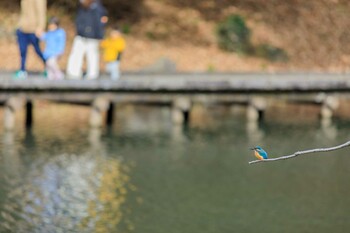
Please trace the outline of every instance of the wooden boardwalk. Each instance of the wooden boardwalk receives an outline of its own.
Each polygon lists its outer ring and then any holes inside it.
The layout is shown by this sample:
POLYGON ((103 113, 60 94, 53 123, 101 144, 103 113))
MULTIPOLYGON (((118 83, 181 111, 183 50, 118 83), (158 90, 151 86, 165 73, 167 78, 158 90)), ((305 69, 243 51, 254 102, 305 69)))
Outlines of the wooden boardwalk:
POLYGON ((259 74, 252 73, 220 74, 188 73, 164 74, 141 74, 125 73, 119 81, 110 81, 106 75, 96 80, 71 80, 53 81, 47 80, 38 75, 31 75, 27 80, 11 80, 11 74, 2 73, 0 77, 0 103, 5 105, 5 118, 9 123, 5 123, 6 128, 14 128, 13 118, 16 111, 22 106, 26 106, 28 116, 26 122, 31 125, 33 101, 42 100, 65 102, 75 104, 87 104, 92 106, 91 125, 99 126, 102 124, 101 113, 107 111, 110 118, 115 105, 119 103, 145 103, 167 104, 173 108, 173 123, 183 123, 187 119, 193 103, 228 104, 238 104, 247 106, 247 119, 257 120, 271 99, 294 101, 302 103, 312 103, 320 105, 320 114, 325 118, 330 118, 334 109, 338 107, 338 95, 349 99, 350 93, 350 74, 297 73, 259 74))
POLYGON ((283 92, 346 92, 350 91, 350 74, 297 73, 259 74, 212 74, 192 73, 164 74, 133 74, 129 73, 122 76, 120 80, 116 82, 110 80, 105 76, 97 80, 73 80, 53 81, 47 80, 40 76, 35 75, 25 80, 11 80, 10 74, 0 74, 0 92, 48 92, 52 93, 67 92, 98 92, 102 93, 111 92, 162 93, 231 93, 254 92, 270 92, 274 93, 283 92))

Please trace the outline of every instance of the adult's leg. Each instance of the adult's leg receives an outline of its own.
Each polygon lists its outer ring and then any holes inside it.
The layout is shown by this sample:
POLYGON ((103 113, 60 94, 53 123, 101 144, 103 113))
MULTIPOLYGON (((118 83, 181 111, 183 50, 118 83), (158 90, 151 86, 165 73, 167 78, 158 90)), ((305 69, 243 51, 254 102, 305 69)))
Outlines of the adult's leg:
POLYGON ((20 66, 20 70, 25 71, 26 69, 25 65, 26 65, 27 50, 28 46, 28 41, 26 33, 24 33, 19 29, 18 28, 16 32, 18 45, 19 46, 19 50, 21 58, 20 66))
POLYGON ((82 68, 84 55, 86 52, 86 43, 85 39, 77 35, 74 39, 73 44, 70 55, 69 56, 67 67, 67 77, 73 79, 81 79, 82 75, 82 68))
POLYGON ((45 66, 45 59, 42 52, 40 48, 39 42, 40 42, 36 35, 33 33, 29 33, 28 36, 28 40, 29 38, 30 42, 33 46, 37 55, 38 55, 43 62, 45 66))
POLYGON ((86 73, 87 79, 94 79, 98 78, 99 74, 99 45, 100 41, 95 39, 87 39, 87 75, 86 73))

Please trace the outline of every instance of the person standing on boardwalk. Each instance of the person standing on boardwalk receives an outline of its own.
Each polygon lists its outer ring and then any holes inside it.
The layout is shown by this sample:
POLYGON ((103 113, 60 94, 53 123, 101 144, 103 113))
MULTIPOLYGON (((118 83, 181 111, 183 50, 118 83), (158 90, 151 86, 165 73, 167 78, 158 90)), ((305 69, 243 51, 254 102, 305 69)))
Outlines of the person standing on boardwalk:
POLYGON ((33 45, 36 53, 45 65, 45 59, 41 50, 39 46, 39 38, 35 35, 44 31, 46 23, 47 1, 45 0, 21 0, 21 10, 19 24, 17 31, 16 29, 17 40, 19 48, 21 59, 20 70, 17 71, 14 78, 21 79, 27 78, 26 66, 26 62, 28 45, 33 45))
POLYGON ((104 60, 106 63, 106 69, 107 71, 110 75, 112 80, 118 80, 120 76, 120 63, 122 52, 124 51, 125 47, 125 41, 120 31, 117 27, 113 27, 108 35, 110 36, 101 42, 101 46, 104 51, 104 60))
POLYGON ((67 78, 72 79, 82 79, 82 69, 84 56, 86 55, 87 59, 87 68, 86 79, 94 79, 98 78, 99 74, 99 47, 100 41, 104 36, 104 27, 108 20, 107 15, 106 9, 102 6, 99 0, 80 0, 80 6, 77 13, 76 20, 76 34, 68 61, 67 70, 67 78))
POLYGON ((59 58, 64 52, 66 41, 66 34, 63 29, 59 27, 59 19, 56 17, 51 17, 48 22, 48 31, 38 36, 41 40, 45 42, 45 49, 43 53, 44 57, 46 60, 47 77, 51 80, 60 80, 64 79, 64 75, 59 66, 58 61, 59 58))

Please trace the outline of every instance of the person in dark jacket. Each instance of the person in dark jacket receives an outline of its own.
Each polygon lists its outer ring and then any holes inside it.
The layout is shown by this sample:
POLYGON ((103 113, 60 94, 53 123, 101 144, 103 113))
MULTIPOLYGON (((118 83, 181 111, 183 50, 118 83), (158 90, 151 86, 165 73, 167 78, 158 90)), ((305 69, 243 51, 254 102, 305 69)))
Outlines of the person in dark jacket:
POLYGON ((74 79, 82 79, 82 69, 84 56, 86 55, 87 61, 87 68, 86 79, 94 79, 98 78, 99 74, 99 45, 100 41, 104 36, 104 27, 108 20, 107 15, 106 9, 102 6, 99 0, 80 0, 80 6, 78 10, 75 23, 76 25, 76 34, 68 61, 67 70, 67 78, 74 79))

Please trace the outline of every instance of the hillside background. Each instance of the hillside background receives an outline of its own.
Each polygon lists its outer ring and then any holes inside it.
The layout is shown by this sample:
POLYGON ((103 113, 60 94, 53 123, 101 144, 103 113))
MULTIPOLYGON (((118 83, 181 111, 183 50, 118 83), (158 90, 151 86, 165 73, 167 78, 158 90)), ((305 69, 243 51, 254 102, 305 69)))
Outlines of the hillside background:
MULTIPOLYGON (((349 72, 350 64, 350 2, 345 0, 205 0, 101 0, 109 12, 110 24, 118 23, 126 33, 127 47, 122 60, 122 71, 137 71, 149 66, 162 58, 170 59, 176 63, 178 71, 201 72, 244 72, 307 71, 349 72), (239 14, 244 18, 252 33, 252 40, 254 44, 269 44, 283 49, 288 55, 288 62, 272 62, 265 59, 234 53, 224 52, 218 48, 215 32, 216 25, 231 14, 239 14)), ((14 70, 18 68, 19 56, 16 41, 14 34, 19 16, 19 1, 0 1, 0 70, 14 70)), ((68 34, 68 42, 65 54, 60 62, 64 69, 69 54, 74 33, 74 16, 78 1, 66 0, 49 0, 49 16, 57 16, 61 18, 61 24, 68 34)), ((28 59, 28 69, 41 70, 42 66, 31 49, 28 59)))

